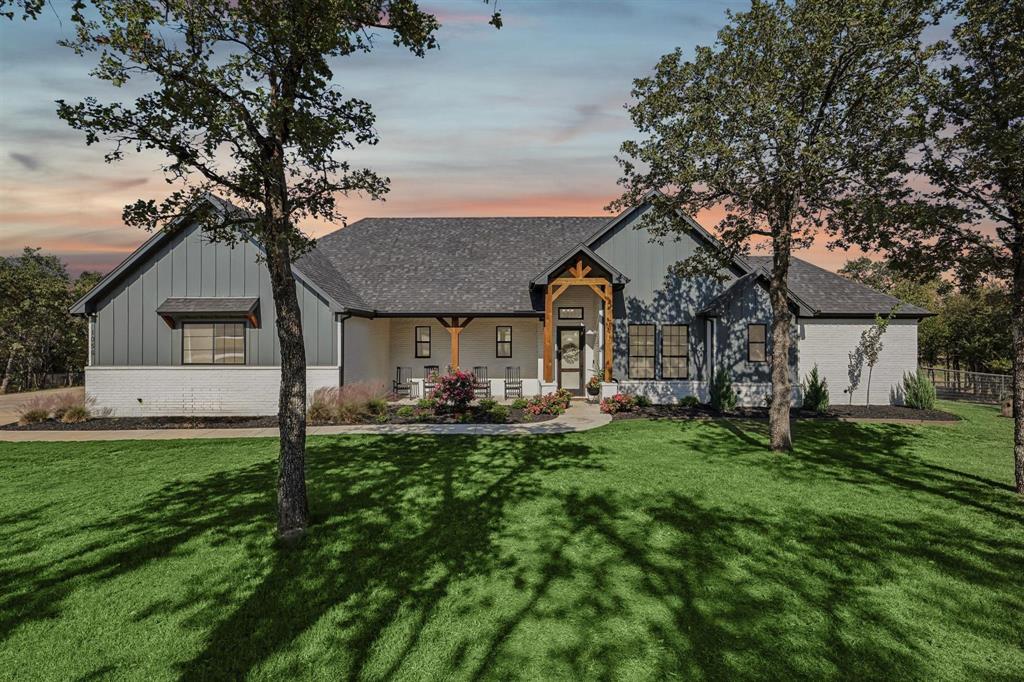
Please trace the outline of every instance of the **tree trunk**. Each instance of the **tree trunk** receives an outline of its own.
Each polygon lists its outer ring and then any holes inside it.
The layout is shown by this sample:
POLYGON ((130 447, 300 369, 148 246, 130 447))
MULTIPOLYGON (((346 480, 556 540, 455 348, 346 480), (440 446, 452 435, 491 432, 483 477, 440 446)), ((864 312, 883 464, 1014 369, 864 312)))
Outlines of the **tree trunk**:
POLYGON ((1016 243, 1013 252, 1013 311, 1011 325, 1013 354, 1012 359, 1012 378, 1014 434, 1015 481, 1017 494, 1024 495, 1024 230, 1018 228, 1016 243))
POLYGON ((294 539, 304 534, 308 524, 308 507, 305 474, 306 404, 306 362, 296 287, 291 268, 291 256, 288 235, 291 228, 285 215, 275 207, 272 218, 276 224, 266 240, 266 257, 275 305, 281 360, 281 378, 279 400, 279 422, 280 442, 277 487, 278 509, 278 534, 283 539, 294 539))
POLYGON ((771 360, 772 401, 769 409, 771 450, 776 451, 787 451, 792 449, 790 417, 791 386, 789 368, 791 314, 789 308, 787 279, 790 262, 790 238, 788 226, 776 231, 773 241, 774 251, 774 260, 769 292, 772 313, 771 336, 772 343, 771 360))
POLYGON ((0 382, 0 395, 7 393, 12 375, 14 359, 16 352, 16 347, 12 347, 9 353, 2 382, 0 382))
POLYGON ((873 369, 873 365, 869 365, 869 373, 866 386, 866 396, 865 405, 870 407, 870 392, 871 384, 873 369))

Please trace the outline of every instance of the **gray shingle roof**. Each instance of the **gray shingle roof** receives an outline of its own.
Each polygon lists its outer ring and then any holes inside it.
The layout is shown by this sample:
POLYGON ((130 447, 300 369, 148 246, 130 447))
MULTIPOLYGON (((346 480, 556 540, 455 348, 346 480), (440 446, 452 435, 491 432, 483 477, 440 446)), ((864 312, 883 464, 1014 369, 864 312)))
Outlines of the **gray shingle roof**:
POLYGON ((372 310, 341 273, 337 271, 321 250, 318 245, 306 253, 295 262, 295 268, 311 280, 338 303, 346 309, 353 310, 368 311, 372 310))
MULTIPOLYGON (((884 315, 901 302, 896 298, 802 260, 794 258, 791 262, 788 283, 791 292, 812 308, 817 316, 862 316, 884 315)), ((908 303, 903 303, 897 311, 898 316, 915 317, 929 315, 929 311, 908 303)), ((745 259, 752 265, 770 270, 772 263, 772 256, 750 256, 745 259)))
MULTIPOLYGON (((529 281, 569 249, 610 221, 608 217, 528 217, 520 218, 366 218, 319 239, 316 249, 347 282, 367 308, 389 313, 506 313, 536 310, 529 288, 529 281)), ((316 278, 302 259, 299 268, 316 278)), ((317 283, 326 290, 325 282, 317 283)))
POLYGON ((157 314, 168 315, 191 314, 229 314, 246 315, 252 313, 257 307, 259 299, 255 297, 172 297, 164 300, 156 310, 157 314))

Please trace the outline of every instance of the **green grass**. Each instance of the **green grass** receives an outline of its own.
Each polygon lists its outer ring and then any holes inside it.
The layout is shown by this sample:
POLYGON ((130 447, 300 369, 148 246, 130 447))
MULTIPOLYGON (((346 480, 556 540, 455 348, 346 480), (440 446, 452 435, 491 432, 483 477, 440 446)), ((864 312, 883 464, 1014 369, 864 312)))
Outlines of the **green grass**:
POLYGON ((528 438, 326 437, 310 439, 308 474, 315 528, 300 548, 280 549, 273 544, 275 444, 269 440, 0 444, 0 676, 33 679, 139 678, 504 679, 574 678, 1020 680, 1024 672, 1024 507, 1012 493, 1011 424, 987 407, 945 405, 967 419, 954 427, 798 422, 795 454, 767 453, 763 423, 623 421, 589 433, 528 438))

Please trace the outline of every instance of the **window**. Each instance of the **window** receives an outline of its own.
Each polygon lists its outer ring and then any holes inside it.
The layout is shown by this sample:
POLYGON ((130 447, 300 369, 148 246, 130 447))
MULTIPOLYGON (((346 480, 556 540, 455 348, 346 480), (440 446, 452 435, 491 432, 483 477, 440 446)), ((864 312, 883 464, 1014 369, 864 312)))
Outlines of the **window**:
POLYGON ((512 358, 512 326, 496 326, 496 358, 512 358))
POLYGON ((560 307, 558 310, 558 319, 565 320, 582 320, 584 317, 584 312, 582 307, 560 307))
POLYGON ((653 379, 655 375, 655 326, 651 324, 630 324, 628 332, 628 374, 630 379, 653 379))
POLYGON ((415 326, 415 358, 431 358, 431 328, 428 326, 415 326))
POLYGON ((766 325, 762 324, 750 324, 748 327, 748 337, 747 342, 749 362, 766 362, 766 325))
POLYGON ((182 328, 182 364, 245 364, 245 324, 241 322, 206 322, 202 323, 183 323, 182 328))
POLYGON ((671 324, 662 326, 662 379, 688 379, 688 325, 671 324))

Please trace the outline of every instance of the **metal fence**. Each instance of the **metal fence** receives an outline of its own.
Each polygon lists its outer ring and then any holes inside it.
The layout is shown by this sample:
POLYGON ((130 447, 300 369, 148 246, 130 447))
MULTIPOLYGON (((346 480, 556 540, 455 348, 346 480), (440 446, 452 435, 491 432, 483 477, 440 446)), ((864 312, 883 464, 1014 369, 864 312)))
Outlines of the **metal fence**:
POLYGON ((982 373, 931 367, 921 367, 920 371, 925 373, 936 389, 936 393, 939 398, 988 403, 998 403, 1001 397, 1009 394, 1012 387, 1012 375, 982 373))

